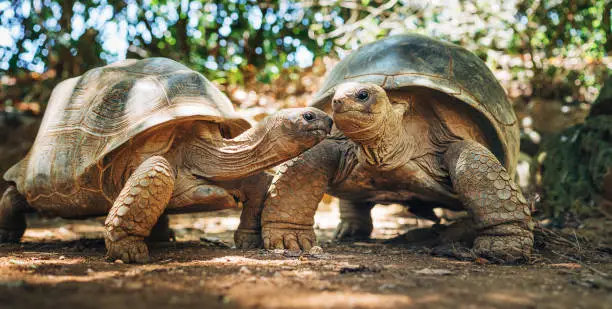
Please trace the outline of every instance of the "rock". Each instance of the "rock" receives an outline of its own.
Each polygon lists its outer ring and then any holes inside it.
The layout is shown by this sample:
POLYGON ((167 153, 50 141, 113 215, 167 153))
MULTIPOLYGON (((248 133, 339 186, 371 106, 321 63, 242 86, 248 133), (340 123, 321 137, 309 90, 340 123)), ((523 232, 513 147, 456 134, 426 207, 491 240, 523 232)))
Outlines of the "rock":
POLYGON ((451 275, 453 272, 447 269, 438 269, 424 268, 422 269, 414 272, 417 274, 426 275, 437 275, 442 276, 447 275, 451 275))
POLYGON ((323 249, 321 247, 317 246, 313 246, 309 251, 308 253, 311 255, 320 255, 324 253, 323 249))
POLYGON ((375 273, 380 272, 384 270, 384 266, 378 264, 366 265, 361 264, 359 265, 350 265, 343 267, 339 270, 340 274, 353 273, 364 272, 375 273))
POLYGON ((231 247, 218 238, 216 237, 200 237, 200 241, 210 247, 229 248, 231 247))
POLYGON ((243 274, 248 275, 252 274, 252 270, 251 272, 246 266, 242 266, 239 271, 239 273, 243 274))
POLYGON ((284 255, 286 257, 293 257, 291 258, 300 257, 302 255, 302 251, 298 250, 285 250, 284 255))
POLYGON ((379 286, 378 290, 382 291, 387 290, 391 290, 396 288, 398 286, 395 284, 386 283, 384 284, 380 286, 379 286))
POLYGON ((114 261, 114 263, 119 264, 124 264, 124 262, 122 260, 118 259, 114 261))

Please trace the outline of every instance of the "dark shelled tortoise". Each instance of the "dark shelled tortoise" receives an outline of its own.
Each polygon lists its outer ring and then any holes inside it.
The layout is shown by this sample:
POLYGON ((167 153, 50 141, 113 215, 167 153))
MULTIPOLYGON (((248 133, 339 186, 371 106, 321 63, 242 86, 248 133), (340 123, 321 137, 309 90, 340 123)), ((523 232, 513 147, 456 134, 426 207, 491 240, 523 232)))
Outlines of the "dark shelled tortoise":
POLYGON ((3 178, 10 183, 0 202, 0 242, 19 241, 26 227, 24 213, 32 210, 53 217, 78 218, 107 215, 105 223, 105 239, 109 258, 133 262, 145 262, 149 256, 144 237, 168 239, 170 233, 165 213, 204 211, 236 207, 245 201, 242 219, 236 238, 244 247, 260 244, 260 206, 272 177, 263 171, 297 155, 321 141, 331 129, 331 118, 316 108, 289 109, 278 112, 253 128, 235 112, 229 99, 202 75, 172 60, 160 58, 128 60, 88 71, 81 76, 61 82, 54 90, 34 144, 25 158, 10 169, 3 178))
POLYGON ((421 35, 408 34, 389 37, 361 47, 341 61, 329 74, 311 105, 332 114, 335 124, 330 137, 310 150, 282 166, 269 191, 262 217, 264 245, 269 248, 307 249, 314 243, 313 218, 317 205, 325 192, 340 198, 341 221, 336 232, 338 239, 367 238, 372 231, 371 209, 376 204, 402 203, 417 215, 437 220, 432 208, 441 207, 456 210, 468 210, 473 216, 477 234, 473 248, 478 254, 507 262, 528 259, 533 245, 533 224, 526 200, 513 180, 519 152, 519 131, 516 116, 503 90, 491 72, 479 58, 464 48, 421 35))

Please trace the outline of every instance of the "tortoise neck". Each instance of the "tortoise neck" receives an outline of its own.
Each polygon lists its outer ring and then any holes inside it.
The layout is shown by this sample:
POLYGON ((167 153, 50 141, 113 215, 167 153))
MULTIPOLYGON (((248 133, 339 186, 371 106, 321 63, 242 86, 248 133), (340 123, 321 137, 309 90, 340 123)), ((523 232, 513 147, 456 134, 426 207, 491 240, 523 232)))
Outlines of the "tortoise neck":
POLYGON ((187 163, 192 173, 198 176, 217 181, 226 181, 241 178, 255 174, 289 159, 289 155, 284 154, 283 147, 279 147, 280 139, 274 139, 270 133, 275 127, 273 121, 266 121, 246 131, 232 139, 218 139, 214 141, 202 139, 197 137, 187 154, 191 158, 187 163))
POLYGON ((391 170, 396 168, 405 164, 404 155, 412 146, 403 125, 403 113, 394 111, 389 113, 386 117, 382 118, 374 128, 376 134, 371 134, 365 139, 355 140, 359 146, 358 157, 359 161, 373 167, 383 170, 391 170))

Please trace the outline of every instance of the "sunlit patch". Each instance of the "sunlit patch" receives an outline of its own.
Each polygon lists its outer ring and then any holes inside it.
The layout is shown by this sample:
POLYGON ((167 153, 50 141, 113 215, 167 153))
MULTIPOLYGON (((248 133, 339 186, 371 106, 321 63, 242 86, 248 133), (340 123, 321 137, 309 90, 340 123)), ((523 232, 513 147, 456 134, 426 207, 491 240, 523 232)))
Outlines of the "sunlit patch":
POLYGON ((484 295, 484 298, 494 303, 501 305, 514 305, 531 306, 535 306, 534 300, 530 299, 529 295, 523 294, 518 295, 513 293, 489 293, 484 295))
POLYGON ((37 257, 29 258, 6 258, 0 259, 0 281, 9 281, 16 277, 21 277, 30 284, 56 284, 66 282, 87 282, 109 278, 121 275, 121 272, 117 270, 109 271, 97 271, 88 267, 85 258, 77 257, 66 258, 62 255, 57 254, 50 256, 46 256, 42 259, 37 257))
MULTIPOLYGON (((404 295, 363 293, 353 292, 323 292, 287 290, 282 293, 275 293, 275 297, 262 297, 270 292, 267 291, 273 287, 261 287, 250 291, 252 297, 246 298, 242 297, 235 300, 240 305, 247 307, 262 305, 269 308, 395 308, 413 305, 414 301, 411 297, 404 295)), ((232 300, 231 294, 228 300, 232 300)))

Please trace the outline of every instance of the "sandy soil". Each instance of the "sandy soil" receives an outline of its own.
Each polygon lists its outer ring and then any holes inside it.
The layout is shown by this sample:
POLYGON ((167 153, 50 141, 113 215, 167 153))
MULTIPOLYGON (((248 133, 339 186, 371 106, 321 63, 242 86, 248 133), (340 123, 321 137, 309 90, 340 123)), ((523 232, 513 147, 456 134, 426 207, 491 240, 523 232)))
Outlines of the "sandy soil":
POLYGON ((230 211, 202 214, 173 216, 171 224, 177 233, 177 242, 152 245, 151 250, 151 263, 144 265, 130 265, 105 261, 101 219, 81 221, 50 220, 33 218, 22 244, 0 245, 0 308, 7 308, 230 308, 612 308, 612 250, 606 247, 592 248, 578 239, 566 239, 571 251, 548 245, 538 251, 532 264, 518 266, 501 266, 468 257, 464 260, 439 255, 449 250, 435 250, 425 247, 382 243, 382 239, 391 238, 416 227, 417 220, 406 217, 402 209, 395 207, 375 207, 375 236, 379 241, 348 244, 335 244, 329 241, 337 221, 336 207, 323 206, 317 217, 317 231, 324 253, 315 255, 276 251, 231 249, 233 229, 238 225, 238 211, 230 211))

